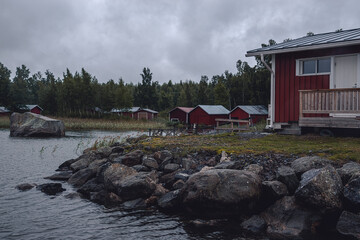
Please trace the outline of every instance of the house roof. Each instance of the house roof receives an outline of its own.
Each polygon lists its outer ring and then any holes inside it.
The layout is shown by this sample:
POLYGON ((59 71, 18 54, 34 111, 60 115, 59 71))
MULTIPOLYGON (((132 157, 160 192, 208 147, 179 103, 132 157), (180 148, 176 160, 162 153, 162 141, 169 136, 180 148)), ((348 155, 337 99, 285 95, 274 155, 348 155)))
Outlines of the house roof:
POLYGON ((142 111, 140 110, 146 111, 151 113, 155 113, 154 114, 159 112, 149 109, 140 109, 137 111, 142 111))
POLYGON ((316 49, 321 49, 325 48, 346 46, 360 44, 360 28, 356 28, 358 29, 344 30, 320 34, 316 34, 312 36, 307 36, 295 39, 281 43, 266 47, 254 49, 247 52, 246 56, 258 56, 262 54, 272 54, 289 52, 302 51, 316 49))
POLYGON ((0 106, 0 113, 8 113, 11 111, 6 108, 2 106, 0 106))
POLYGON ((23 105, 25 106, 20 109, 25 110, 32 110, 32 109, 37 107, 42 111, 44 110, 38 105, 23 105))
POLYGON ((125 112, 131 112, 133 113, 140 110, 140 107, 132 107, 130 108, 125 108, 119 109, 113 108, 110 112, 116 113, 125 112))
POLYGON ((268 113, 268 111, 266 107, 262 105, 238 105, 230 112, 232 112, 238 108, 242 109, 244 111, 250 115, 267 115, 268 113))
POLYGON ((231 112, 221 105, 198 105, 198 106, 194 108, 191 112, 197 108, 199 107, 204 110, 207 114, 212 115, 219 115, 228 114, 231 112))
POLYGON ((173 109, 169 112, 175 111, 173 110, 179 109, 184 112, 187 113, 191 112, 194 108, 190 107, 177 107, 173 109))

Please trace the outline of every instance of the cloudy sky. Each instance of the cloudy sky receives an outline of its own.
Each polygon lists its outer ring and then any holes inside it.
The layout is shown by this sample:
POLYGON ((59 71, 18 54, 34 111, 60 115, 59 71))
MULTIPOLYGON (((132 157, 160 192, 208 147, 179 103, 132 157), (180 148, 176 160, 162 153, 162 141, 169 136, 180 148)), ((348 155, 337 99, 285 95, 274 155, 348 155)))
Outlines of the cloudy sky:
POLYGON ((187 80, 199 81, 202 74, 210 77, 221 74, 226 70, 236 72, 236 61, 240 59, 254 65, 254 59, 245 57, 246 51, 260 47, 261 43, 265 43, 270 39, 280 42, 287 38, 297 38, 303 36, 308 32, 320 33, 334 31, 338 29, 351 29, 360 27, 359 0, 242 0, 0 0, 0 61, 14 73, 16 68, 24 64, 34 73, 48 69, 60 78, 67 67, 71 72, 80 71, 82 67, 102 82, 106 82, 110 79, 118 80, 121 76, 125 82, 141 82, 140 73, 144 67, 149 67, 153 73, 153 80, 160 82, 187 80))

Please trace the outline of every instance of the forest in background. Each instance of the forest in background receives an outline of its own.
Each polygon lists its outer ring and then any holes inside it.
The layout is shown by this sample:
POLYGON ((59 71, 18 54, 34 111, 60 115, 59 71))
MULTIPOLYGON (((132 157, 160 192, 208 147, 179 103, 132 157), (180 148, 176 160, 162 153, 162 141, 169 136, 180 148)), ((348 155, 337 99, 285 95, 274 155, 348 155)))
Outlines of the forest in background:
MULTIPOLYGON (((13 111, 17 111, 27 104, 36 104, 45 109, 43 113, 56 116, 77 117, 84 117, 99 116, 97 112, 95 115, 93 110, 97 107, 106 112, 114 108, 125 108, 136 106, 152 109, 161 112, 166 112, 177 106, 188 107, 193 107, 199 104, 211 105, 216 104, 222 105, 230 110, 238 105, 268 105, 270 97, 270 73, 261 62, 257 57, 257 63, 253 68, 246 62, 240 60, 236 62, 237 73, 232 73, 228 71, 210 78, 206 75, 202 76, 199 81, 189 80, 174 82, 170 80, 166 83, 160 84, 153 78, 153 74, 149 68, 144 67, 139 77, 139 83, 125 83, 122 78, 117 81, 111 80, 105 83, 100 83, 97 78, 83 68, 79 72, 71 73, 67 68, 62 77, 57 78, 48 70, 44 73, 38 72, 31 74, 30 70, 24 65, 16 68, 15 76, 11 80, 11 72, 4 64, 0 63, 0 106, 4 106, 13 111)), ((271 66, 270 60, 265 58, 266 63, 271 66)), ((269 45, 273 45, 276 41, 270 40, 269 45)), ((262 48, 268 45, 262 44, 262 48)))

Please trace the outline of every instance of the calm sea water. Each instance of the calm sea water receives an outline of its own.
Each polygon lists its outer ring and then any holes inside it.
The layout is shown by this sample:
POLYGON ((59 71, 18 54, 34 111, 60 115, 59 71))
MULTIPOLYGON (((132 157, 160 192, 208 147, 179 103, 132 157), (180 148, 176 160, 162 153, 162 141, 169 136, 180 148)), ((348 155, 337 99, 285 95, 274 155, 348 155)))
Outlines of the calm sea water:
POLYGON ((25 192, 18 191, 15 186, 22 183, 33 183, 40 184, 50 182, 42 177, 52 175, 59 165, 66 160, 78 157, 82 150, 90 146, 96 139, 106 136, 117 136, 122 137, 139 134, 135 132, 102 132, 98 131, 80 132, 67 132, 67 136, 63 138, 50 138, 46 139, 36 138, 9 138, 9 130, 0 130, 0 239, 130 239, 234 239, 237 235, 230 232, 207 229, 205 232, 190 228, 185 220, 178 216, 166 215, 154 209, 137 211, 123 211, 108 209, 84 199, 69 199, 64 196, 76 190, 64 182, 63 186, 67 190, 58 196, 48 196, 34 188, 25 192))

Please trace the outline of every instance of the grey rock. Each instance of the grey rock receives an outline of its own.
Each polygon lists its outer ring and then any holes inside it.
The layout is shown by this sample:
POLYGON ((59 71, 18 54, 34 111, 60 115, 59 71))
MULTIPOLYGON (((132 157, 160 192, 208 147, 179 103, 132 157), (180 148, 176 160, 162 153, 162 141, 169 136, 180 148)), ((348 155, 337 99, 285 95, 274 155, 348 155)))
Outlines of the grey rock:
POLYGON ((170 173, 175 171, 179 169, 180 167, 180 165, 173 163, 168 163, 170 164, 166 164, 164 167, 164 172, 166 173, 170 173))
POLYGON ((259 175, 260 174, 262 173, 263 169, 264 168, 260 165, 256 164, 251 164, 247 166, 244 169, 244 170, 254 172, 254 173, 259 175))
POLYGON ((71 192, 73 193, 70 193, 64 196, 65 198, 70 199, 78 199, 83 197, 84 196, 80 193, 76 192, 71 192))
POLYGON ((142 162, 143 165, 151 169, 157 169, 159 168, 159 164, 157 162, 153 157, 145 156, 144 155, 142 162))
POLYGON ((181 189, 185 184, 186 183, 182 180, 180 179, 176 181, 173 185, 172 189, 181 189))
POLYGON ((111 153, 114 154, 114 153, 119 154, 123 153, 124 152, 124 148, 120 146, 113 146, 111 149, 111 153))
POLYGON ((191 176, 186 183, 183 189, 184 193, 184 198, 183 202, 189 212, 193 214, 223 216, 227 216, 251 212, 255 209, 256 204, 259 199, 261 191, 261 184, 259 176, 251 172, 241 170, 219 169, 213 169, 207 171, 196 173, 191 176))
POLYGON ((172 189, 173 184, 179 179, 175 179, 175 176, 180 172, 181 172, 180 168, 179 170, 166 174, 160 177, 159 180, 162 184, 163 182, 164 187, 168 189, 172 189))
POLYGON ((316 169, 324 167, 327 165, 332 163, 330 160, 316 156, 307 156, 294 160, 291 164, 291 169, 292 167, 299 178, 304 172, 305 172, 312 169, 316 169))
POLYGON ((241 228, 245 230, 254 234, 259 234, 265 231, 267 225, 265 221, 262 217, 257 215, 253 215, 252 217, 245 221, 241 223, 241 228))
POLYGON ((44 177, 44 179, 48 179, 58 181, 67 181, 73 174, 73 172, 71 171, 63 171, 58 173, 57 173, 47 177, 44 177))
POLYGON ((35 187, 36 186, 37 186, 36 184, 24 183, 22 184, 20 184, 16 186, 16 190, 17 189, 21 191, 27 191, 35 187))
POLYGON ((340 176, 342 180, 344 185, 347 184, 347 183, 354 174, 359 173, 360 173, 360 164, 355 162, 351 162, 344 164, 341 168, 337 169, 337 171, 340 176))
POLYGON ((108 160, 105 158, 103 159, 98 159, 91 162, 88 166, 88 168, 94 171, 95 172, 97 172, 101 166, 105 164, 105 162, 106 164, 108 160))
POLYGON ((350 209, 355 212, 359 212, 360 210, 360 176, 352 179, 344 186, 343 193, 345 203, 348 207, 350 209))
POLYGON ((357 214, 352 213, 347 211, 343 211, 340 217, 336 226, 337 231, 343 235, 354 238, 355 239, 360 239, 360 216, 357 214))
POLYGON ((183 172, 179 172, 175 174, 174 179, 179 180, 184 180, 182 181, 186 182, 190 176, 188 173, 183 172))
POLYGON ((36 188, 42 192, 43 192, 48 195, 56 195, 56 194, 64 191, 67 189, 62 188, 62 184, 58 183, 46 183, 44 184, 38 185, 36 188))
POLYGON ((153 157, 157 160, 158 164, 169 163, 170 161, 173 157, 172 153, 171 152, 167 150, 162 150, 164 151, 159 151, 154 153, 153 157))
POLYGON ((196 160, 194 160, 191 158, 183 158, 181 162, 183 168, 186 170, 196 169, 197 165, 195 161, 196 160))
POLYGON ((277 180, 283 183, 287 186, 287 188, 290 193, 294 193, 298 186, 299 185, 299 181, 293 169, 289 167, 286 166, 282 166, 277 169, 276 176, 277 180))
POLYGON ((131 200, 133 200, 139 198, 146 198, 148 197, 155 191, 156 187, 156 183, 153 178, 154 178, 152 173, 146 173, 142 172, 132 175, 131 175, 125 178, 114 187, 116 187, 116 191, 115 193, 122 199, 126 201, 131 200))
POLYGON ((144 199, 140 198, 133 200, 124 202, 122 205, 122 207, 126 210, 132 210, 142 208, 146 208, 146 204, 144 199))
POLYGON ((176 190, 167 193, 161 197, 158 201, 158 205, 161 209, 169 211, 176 210, 178 210, 178 212, 181 208, 181 192, 180 190, 176 190))
POLYGON ((109 157, 112 152, 112 148, 110 147, 102 147, 98 149, 94 152, 100 157, 98 158, 105 158, 109 157))
POLYGON ((232 169, 236 168, 236 162, 234 161, 224 161, 222 162, 221 162, 216 165, 215 165, 214 169, 232 169))
POLYGON ((71 159, 69 160, 68 160, 61 164, 56 171, 67 171, 71 170, 70 165, 78 160, 79 159, 71 159))
POLYGON ((267 209, 262 213, 261 212, 261 217, 264 219, 268 226, 266 230, 267 236, 271 239, 309 239, 312 235, 321 221, 322 220, 319 214, 306 209, 298 205, 295 200, 295 197, 291 196, 285 196, 267 209))
POLYGON ((87 168, 83 169, 82 169, 75 173, 68 179, 68 183, 76 187, 80 187, 84 184, 90 179, 96 176, 96 172, 94 170, 87 168))
POLYGON ((99 169, 97 176, 97 181, 99 182, 103 182, 105 186, 106 189, 110 191, 115 191, 117 188, 125 178, 134 175, 138 173, 132 168, 119 163, 114 163, 106 165, 105 166, 101 172, 99 169))
POLYGON ((125 155, 118 158, 114 159, 114 162, 117 162, 125 165, 130 167, 136 165, 138 165, 142 163, 142 158, 144 154, 143 151, 139 150, 137 150, 130 152, 125 155))
POLYGON ((268 202, 272 202, 281 198, 289 194, 287 188, 285 184, 279 181, 264 181, 263 183, 262 181, 262 186, 263 198, 268 202))
POLYGON ((83 195, 84 196, 88 198, 90 198, 90 193, 93 192, 99 192, 105 188, 103 184, 100 184, 96 182, 96 179, 91 179, 88 181, 80 187, 77 191, 83 195))
POLYGON ((49 118, 41 115, 28 112, 22 114, 14 112, 10 118, 10 136, 13 137, 61 137, 65 136, 65 130, 64 123, 59 120, 49 118))
POLYGON ((70 169, 74 171, 75 172, 88 167, 91 162, 97 159, 97 157, 95 153, 94 152, 90 152, 86 154, 84 154, 81 156, 74 162, 70 165, 70 169))
POLYGON ((146 166, 142 165, 135 165, 131 167, 136 170, 138 172, 149 172, 152 170, 146 166))
POLYGON ((340 177, 336 171, 331 165, 327 165, 326 167, 318 169, 313 169, 306 172, 302 175, 302 177, 299 188, 296 190, 295 195, 296 199, 305 204, 312 207, 318 208, 324 211, 336 211, 342 209, 342 182, 340 177))

